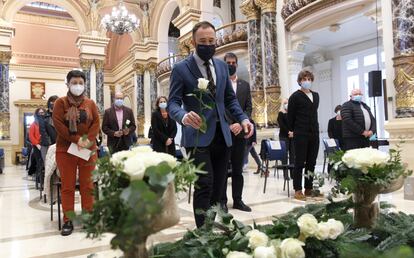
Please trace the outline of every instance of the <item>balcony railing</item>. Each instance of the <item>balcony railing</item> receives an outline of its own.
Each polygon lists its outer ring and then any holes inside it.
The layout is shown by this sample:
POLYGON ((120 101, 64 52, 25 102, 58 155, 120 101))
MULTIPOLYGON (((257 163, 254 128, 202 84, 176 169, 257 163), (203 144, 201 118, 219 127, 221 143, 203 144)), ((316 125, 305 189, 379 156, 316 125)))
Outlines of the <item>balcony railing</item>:
POLYGON ((217 47, 220 47, 231 43, 243 41, 246 41, 248 37, 247 30, 247 21, 238 21, 236 22, 230 23, 223 26, 217 29, 216 28, 217 47))
MULTIPOLYGON (((231 23, 227 24, 217 29, 216 30, 217 43, 216 44, 217 48, 233 43, 237 42, 246 41, 248 37, 247 34, 247 21, 238 21, 231 23)), ((173 55, 162 60, 158 63, 156 76, 158 77, 171 71, 174 64, 184 59, 187 55, 173 55)))
POLYGON ((170 56, 162 60, 158 63, 157 70, 157 77, 163 74, 167 73, 171 71, 174 64, 182 60, 187 56, 183 55, 172 55, 174 56, 170 56))

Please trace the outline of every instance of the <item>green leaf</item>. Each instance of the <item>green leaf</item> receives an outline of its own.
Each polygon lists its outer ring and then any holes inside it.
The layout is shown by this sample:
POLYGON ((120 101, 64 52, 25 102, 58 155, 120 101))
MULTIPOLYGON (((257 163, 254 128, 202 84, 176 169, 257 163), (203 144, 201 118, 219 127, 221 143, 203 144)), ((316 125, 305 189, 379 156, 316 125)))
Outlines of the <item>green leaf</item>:
POLYGON ((156 166, 154 166, 148 167, 145 172, 145 175, 150 178, 149 179, 148 184, 158 190, 162 191, 166 188, 168 184, 174 180, 174 175, 170 166, 165 162, 163 162, 156 166))

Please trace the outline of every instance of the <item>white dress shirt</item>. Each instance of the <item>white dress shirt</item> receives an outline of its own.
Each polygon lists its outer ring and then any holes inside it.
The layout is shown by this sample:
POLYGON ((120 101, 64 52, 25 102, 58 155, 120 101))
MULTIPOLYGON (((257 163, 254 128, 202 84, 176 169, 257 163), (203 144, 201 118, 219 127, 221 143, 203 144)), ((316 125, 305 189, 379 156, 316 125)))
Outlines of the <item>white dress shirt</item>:
POLYGON ((237 82, 238 78, 237 75, 233 81, 230 77, 231 83, 232 81, 232 86, 235 93, 237 93, 237 82))
POLYGON ((360 107, 363 113, 365 125, 365 130, 370 130, 371 124, 371 118, 369 114, 368 110, 366 110, 364 106, 361 104, 360 103, 360 107))
MULTIPOLYGON (((204 64, 206 62, 200 58, 197 54, 198 53, 194 53, 194 57, 197 65, 201 73, 205 79, 208 79, 206 67, 204 64)), ((217 84, 216 80, 216 76, 215 69, 212 59, 209 60, 210 65, 209 65, 212 75, 213 79, 215 84, 217 84)))

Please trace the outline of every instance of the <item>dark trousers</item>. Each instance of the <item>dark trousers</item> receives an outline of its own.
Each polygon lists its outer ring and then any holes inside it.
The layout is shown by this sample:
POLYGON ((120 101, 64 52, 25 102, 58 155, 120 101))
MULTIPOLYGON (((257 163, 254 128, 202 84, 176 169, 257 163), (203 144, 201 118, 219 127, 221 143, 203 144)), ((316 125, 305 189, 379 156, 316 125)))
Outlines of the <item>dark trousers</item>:
MULTIPOLYGON (((232 191, 233 203, 241 202, 242 198, 242 194, 244 182, 243 173, 244 158, 246 143, 246 139, 242 138, 236 137, 232 134, 232 142, 231 153, 230 158, 232 171, 231 175, 232 181, 232 191)), ((225 183, 223 189, 223 196, 221 202, 227 204, 228 199, 227 196, 227 181, 228 177, 226 177, 225 183)))
MULTIPOLYGON (((294 135, 295 160, 295 166, 293 176, 293 186, 295 191, 299 191, 302 190, 302 176, 303 170, 305 167, 305 175, 307 175, 309 171, 314 172, 316 161, 318 155, 319 145, 319 137, 316 133, 315 135, 294 135)), ((305 176, 305 189, 312 189, 313 177, 309 177, 305 176)))
POLYGON ((248 164, 248 158, 249 154, 251 154, 256 163, 259 168, 262 166, 262 163, 260 158, 256 151, 256 150, 253 145, 249 144, 247 145, 246 145, 244 157, 244 163, 245 165, 248 164))
POLYGON ((362 136, 360 137, 350 137, 344 138, 344 151, 353 149, 369 147, 370 146, 368 138, 362 136))
POLYGON ((219 203, 221 199, 223 190, 223 186, 227 177, 227 168, 230 156, 230 149, 226 144, 222 133, 220 124, 217 124, 217 128, 214 140, 212 142, 208 147, 197 147, 194 154, 194 148, 186 148, 187 153, 191 153, 195 166, 204 163, 202 169, 208 173, 206 174, 200 174, 198 179, 195 184, 193 203, 193 207, 196 225, 199 229, 204 223, 205 219, 205 215, 203 212, 207 211, 211 206, 219 203))
POLYGON ((289 164, 294 164, 295 160, 295 148, 293 138, 289 138, 279 137, 280 142, 281 141, 284 141, 286 145, 287 153, 288 151, 289 160, 289 164))
POLYGON ((121 136, 123 137, 117 138, 115 144, 108 146, 111 153, 112 154, 113 154, 120 151, 129 150, 129 146, 126 145, 123 139, 125 136, 121 136))

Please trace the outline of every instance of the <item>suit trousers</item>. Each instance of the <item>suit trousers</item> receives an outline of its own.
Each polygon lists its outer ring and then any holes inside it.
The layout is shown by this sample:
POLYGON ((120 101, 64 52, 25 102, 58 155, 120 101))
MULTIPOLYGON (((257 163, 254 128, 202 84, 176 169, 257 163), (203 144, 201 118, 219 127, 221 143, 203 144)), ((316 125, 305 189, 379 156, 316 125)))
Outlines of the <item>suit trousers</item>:
MULTIPOLYGON (((232 171, 231 175, 232 181, 232 191, 233 203, 236 203, 242 201, 242 194, 244 182, 243 174, 244 157, 246 145, 246 139, 237 137, 232 134, 232 142, 231 153, 230 158, 232 171)), ((227 204, 228 199, 227 198, 227 182, 228 176, 226 178, 223 190, 223 196, 221 202, 227 204)))
POLYGON ((94 170, 97 157, 95 153, 88 161, 84 160, 68 153, 60 152, 56 152, 56 158, 57 166, 60 172, 61 178, 61 185, 62 207, 64 214, 64 222, 68 222, 67 212, 74 211, 74 202, 76 183, 76 179, 77 169, 79 172, 79 180, 82 210, 88 211, 92 210, 94 201, 93 192, 94 186, 92 178, 92 171, 94 170))
POLYGON ((344 151, 353 149, 369 147, 370 145, 369 139, 365 137, 361 136, 362 137, 350 137, 344 138, 344 151))
POLYGON ((126 137, 130 137, 128 134, 127 136, 123 136, 119 138, 116 138, 115 145, 114 143, 111 147, 110 145, 109 148, 111 152, 111 154, 115 154, 114 153, 126 150, 129 150, 129 146, 126 145, 124 139, 122 138, 126 137))
POLYGON ((204 163, 202 170, 206 171, 206 174, 200 174, 195 184, 194 190, 193 207, 196 225, 199 229, 204 224, 205 218, 205 212, 212 207, 211 206, 219 203, 222 196, 223 186, 227 177, 227 168, 230 155, 230 149, 226 144, 221 128, 220 123, 217 123, 217 127, 213 141, 208 147, 186 148, 187 153, 189 153, 194 160, 194 164, 197 165, 204 163))
MULTIPOLYGON (((305 167, 305 175, 308 175, 308 171, 314 172, 319 148, 319 135, 315 134, 311 135, 294 135, 295 160, 295 166, 293 176, 293 186, 295 191, 299 191, 302 190, 302 180, 303 170, 305 167)), ((312 189, 313 177, 305 176, 305 189, 312 189)))

